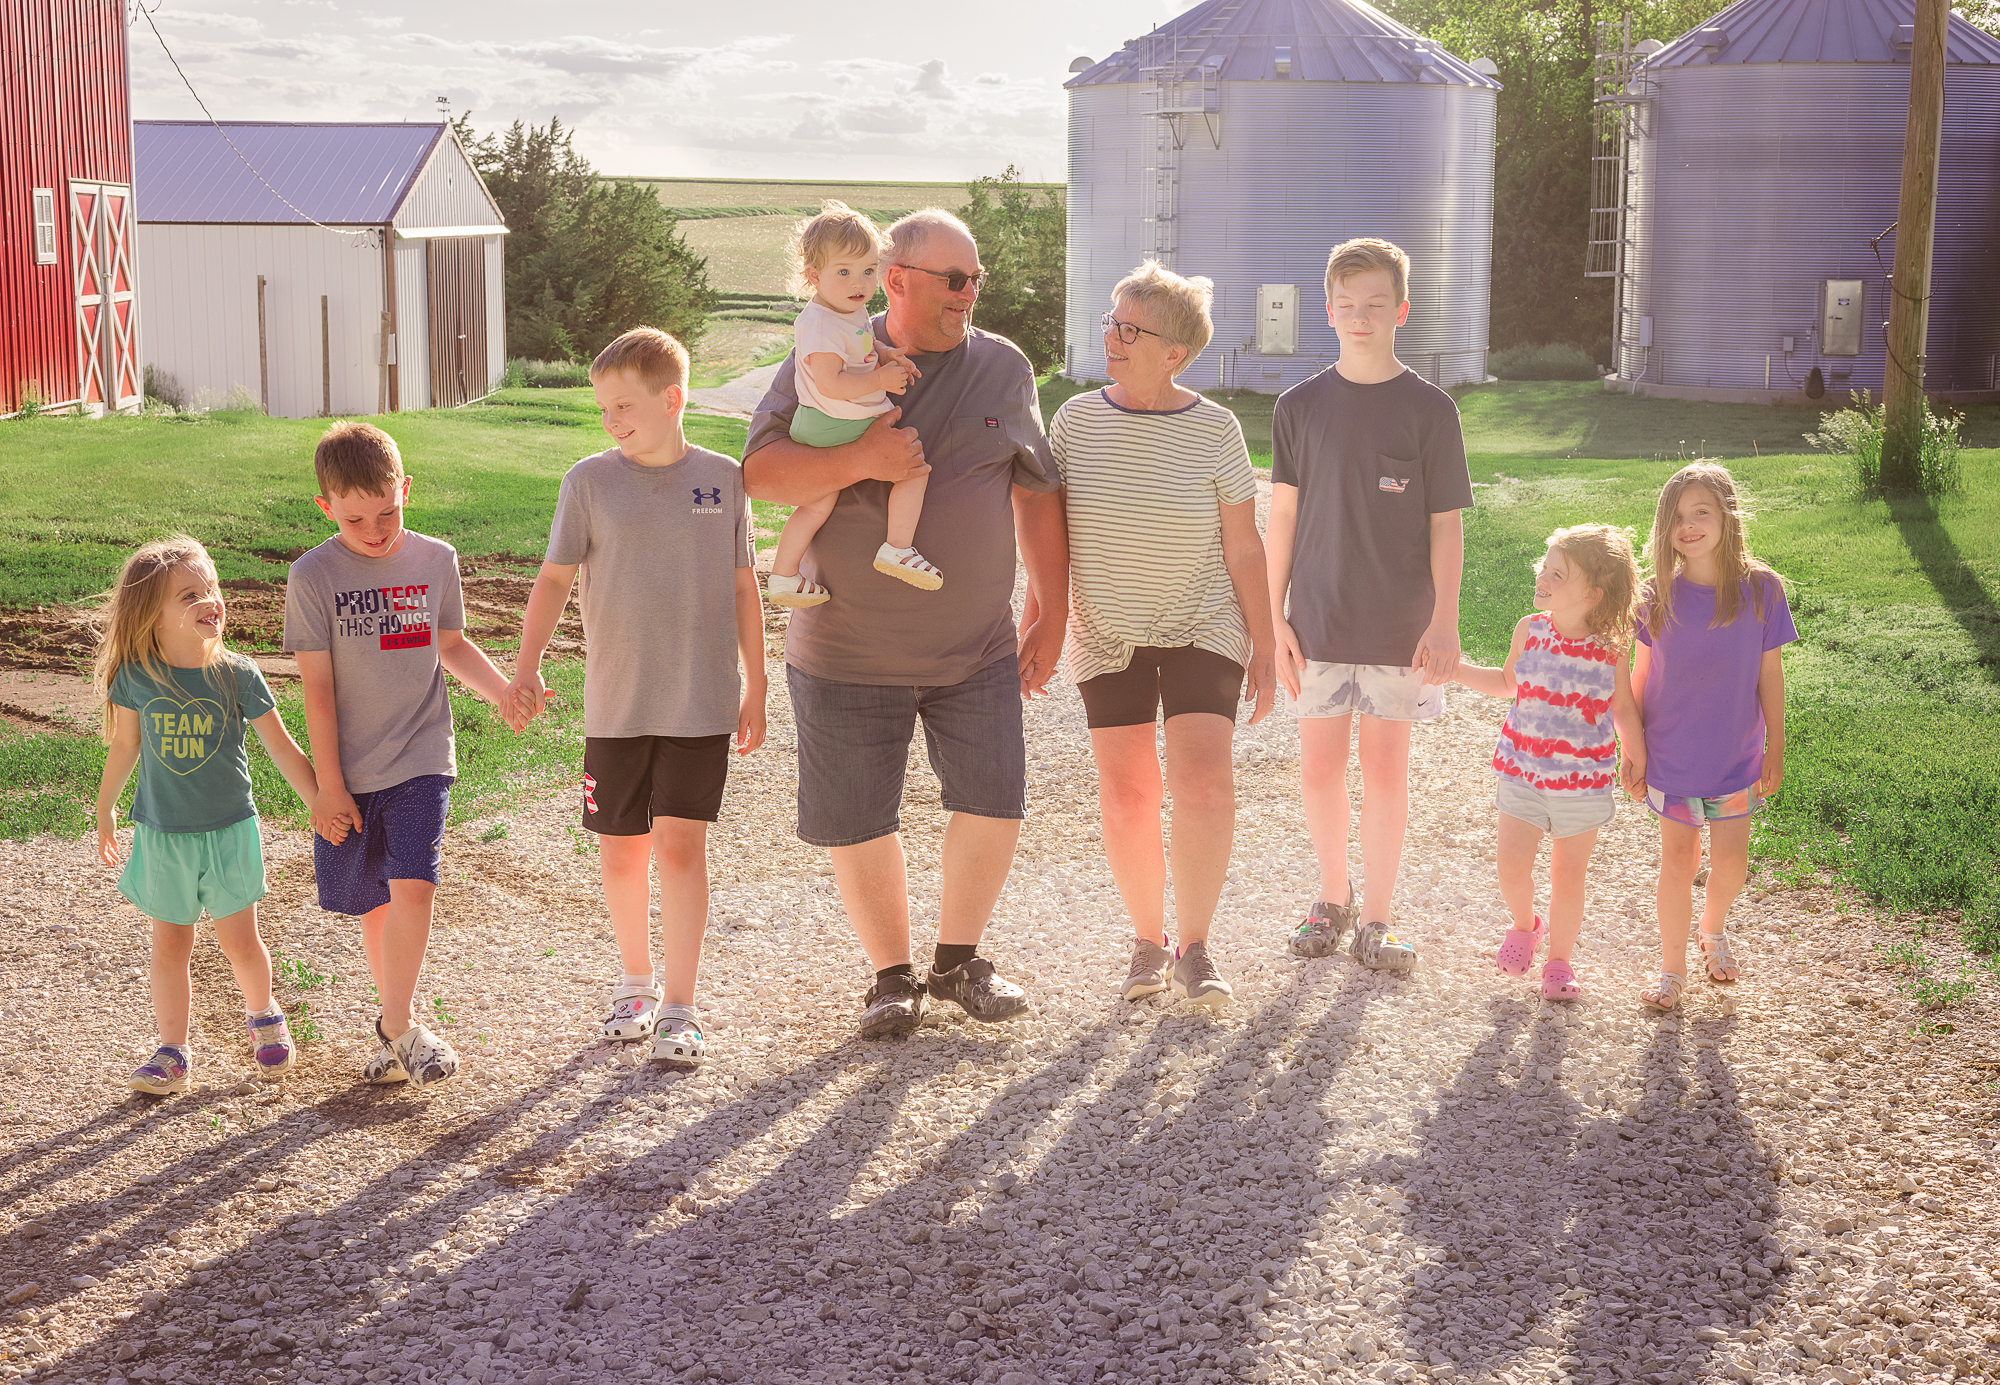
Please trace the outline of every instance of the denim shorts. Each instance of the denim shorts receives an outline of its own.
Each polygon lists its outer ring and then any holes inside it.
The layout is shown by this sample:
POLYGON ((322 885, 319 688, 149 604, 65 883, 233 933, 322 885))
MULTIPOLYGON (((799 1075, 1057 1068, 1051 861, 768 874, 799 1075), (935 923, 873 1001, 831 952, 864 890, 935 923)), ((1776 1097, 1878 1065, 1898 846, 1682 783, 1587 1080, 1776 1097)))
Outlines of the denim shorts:
POLYGON ((877 686, 822 679, 786 665, 798 740, 798 837, 821 848, 854 845, 898 832, 909 748, 918 720, 922 721, 930 765, 942 783, 941 802, 946 811, 1017 821, 1025 816, 1026 771, 1018 660, 1012 653, 950 686, 877 686))
POLYGON ((351 795, 364 821, 337 846, 313 834, 314 866, 321 909, 359 918, 390 902, 390 880, 439 881, 442 837, 449 811, 452 776, 426 774, 377 791, 351 795))
POLYGON ((1496 774, 1496 799, 1499 812, 1537 827, 1559 839, 1597 830, 1610 824, 1616 815, 1615 795, 1609 791, 1598 793, 1553 792, 1527 785, 1512 777, 1496 774))

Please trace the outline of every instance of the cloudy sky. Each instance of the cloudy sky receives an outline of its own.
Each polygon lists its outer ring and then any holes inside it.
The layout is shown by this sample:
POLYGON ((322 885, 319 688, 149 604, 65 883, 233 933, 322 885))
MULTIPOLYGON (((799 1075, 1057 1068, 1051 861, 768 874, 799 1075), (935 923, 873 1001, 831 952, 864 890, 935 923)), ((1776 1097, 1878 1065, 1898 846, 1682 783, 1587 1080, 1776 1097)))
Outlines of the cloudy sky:
MULTIPOLYGON (((217 119, 435 120, 440 94, 482 128, 557 116, 576 128, 576 146, 602 172, 627 175, 959 180, 1018 163, 1032 180, 1060 181, 1065 171, 1062 82, 1074 56, 1098 57, 1188 7, 1177 0, 1003 0, 999 3, 843 6, 791 0, 677 0, 650 6, 413 0, 163 0, 153 20, 217 119)), ((200 118, 200 112, 142 18, 131 33, 135 116, 144 119, 200 118)))

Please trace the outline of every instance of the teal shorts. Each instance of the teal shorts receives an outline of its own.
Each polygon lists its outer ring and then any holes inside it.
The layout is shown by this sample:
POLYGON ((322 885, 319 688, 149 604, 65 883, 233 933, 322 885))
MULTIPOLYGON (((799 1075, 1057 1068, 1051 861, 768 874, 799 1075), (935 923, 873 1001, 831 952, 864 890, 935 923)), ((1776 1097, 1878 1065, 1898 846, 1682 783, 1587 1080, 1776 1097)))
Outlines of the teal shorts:
POLYGON ((790 435, 793 440, 812 447, 821 448, 840 446, 859 439, 874 421, 874 416, 858 419, 836 418, 810 406, 800 405, 796 410, 791 424, 790 435))
POLYGON ((254 815, 235 824, 208 832, 184 833, 163 832, 143 824, 135 824, 131 856, 117 884, 121 894, 151 919, 183 926, 195 926, 204 911, 217 920, 249 908, 268 893, 258 818, 254 815))

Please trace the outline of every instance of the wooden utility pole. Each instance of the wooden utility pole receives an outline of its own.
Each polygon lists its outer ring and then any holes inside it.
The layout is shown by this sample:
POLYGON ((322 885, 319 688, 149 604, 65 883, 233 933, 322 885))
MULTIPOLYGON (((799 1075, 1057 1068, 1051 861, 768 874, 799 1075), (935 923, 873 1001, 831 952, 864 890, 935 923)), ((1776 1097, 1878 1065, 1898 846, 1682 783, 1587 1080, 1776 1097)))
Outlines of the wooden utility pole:
POLYGON ((1890 297, 1885 384, 1886 433, 1882 450, 1881 485, 1888 492, 1915 492, 1921 489, 1920 458, 1925 406, 1924 368, 1943 103, 1948 0, 1916 0, 1910 75, 1910 96, 1890 297))

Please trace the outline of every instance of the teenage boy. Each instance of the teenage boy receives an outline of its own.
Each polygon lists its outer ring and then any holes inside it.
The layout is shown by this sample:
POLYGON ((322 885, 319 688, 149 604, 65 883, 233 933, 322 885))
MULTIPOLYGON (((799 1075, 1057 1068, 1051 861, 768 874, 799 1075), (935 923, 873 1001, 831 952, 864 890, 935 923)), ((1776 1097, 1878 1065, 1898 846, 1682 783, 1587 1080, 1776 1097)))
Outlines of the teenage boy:
POLYGON ((737 461, 686 442, 682 414, 689 361, 683 345, 665 332, 641 327, 623 334, 596 357, 589 372, 605 429, 618 445, 574 464, 562 482, 544 563, 527 604, 516 676, 509 691, 525 714, 540 713, 546 693, 539 666, 579 571, 584 575, 580 606, 587 639, 582 827, 598 835, 602 882, 623 971, 601 1031, 607 1040, 653 1039, 651 1058, 679 1064, 704 1063, 707 1052, 693 1006, 708 908, 706 827, 718 817, 732 750, 747 755, 766 738, 766 679, 761 594, 754 572, 747 499, 737 461), (649 864, 658 866, 664 968, 655 972, 649 924, 649 864))
POLYGON ((1369 968, 1404 974, 1415 966, 1418 951, 1391 930, 1391 909, 1408 809, 1407 765, 1411 724, 1442 713, 1442 690, 1459 662, 1458 608, 1463 552, 1460 512, 1473 499, 1458 413, 1450 396, 1405 367, 1394 354, 1394 331, 1407 319, 1410 258, 1391 242, 1364 237, 1333 248, 1325 276, 1329 320, 1341 346, 1336 364, 1281 394, 1274 413, 1273 489, 1267 546, 1280 675, 1300 722, 1302 800, 1320 872, 1319 900, 1288 941, 1294 955, 1316 958, 1337 951, 1350 932, 1352 956, 1369 968), (1351 723, 1358 712, 1363 797, 1359 832, 1365 894, 1357 903, 1348 872, 1349 813, 1346 773, 1351 723))
POLYGON ((315 869, 321 909, 361 918, 363 946, 382 1007, 375 1031, 382 1046, 363 1068, 366 1081, 421 1086, 453 1076, 458 1059, 451 1045, 420 1022, 413 1008, 430 930, 456 753, 444 671, 498 707, 516 731, 526 722, 507 698, 507 679, 466 637, 457 555, 450 544, 403 528, 403 511, 410 485, 394 440, 373 425, 349 421, 330 426, 315 449, 316 503, 339 531, 292 563, 286 597, 283 647, 297 657, 303 685, 306 722, 319 792, 313 808, 315 869), (335 846, 342 822, 354 830, 335 846))

